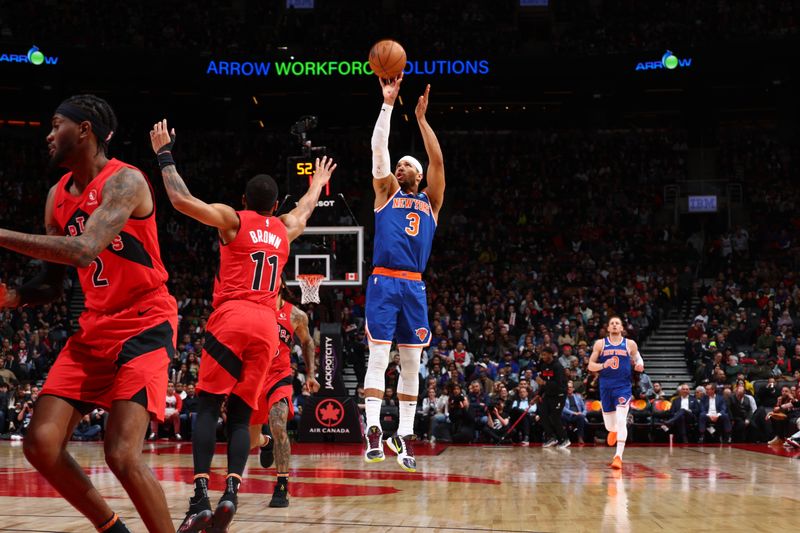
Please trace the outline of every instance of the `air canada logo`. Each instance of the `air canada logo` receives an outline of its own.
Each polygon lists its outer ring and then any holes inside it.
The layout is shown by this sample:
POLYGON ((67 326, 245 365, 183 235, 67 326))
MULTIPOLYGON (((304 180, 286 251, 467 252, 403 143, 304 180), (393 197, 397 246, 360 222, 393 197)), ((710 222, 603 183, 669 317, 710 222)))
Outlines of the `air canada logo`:
POLYGON ((344 418, 344 409, 342 404, 338 401, 334 399, 325 399, 317 404, 315 412, 316 418, 319 424, 325 427, 334 427, 340 424, 344 418))
POLYGON ((419 338, 421 342, 425 340, 425 339, 428 335, 428 330, 425 328, 418 328, 415 332, 418 338, 419 338))

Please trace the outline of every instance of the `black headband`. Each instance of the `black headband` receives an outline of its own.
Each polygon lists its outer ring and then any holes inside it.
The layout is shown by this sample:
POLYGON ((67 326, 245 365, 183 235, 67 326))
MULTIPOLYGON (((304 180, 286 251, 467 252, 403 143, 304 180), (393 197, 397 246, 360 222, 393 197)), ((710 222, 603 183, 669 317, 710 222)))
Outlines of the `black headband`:
POLYGON ((59 114, 79 124, 84 121, 90 122, 99 142, 109 142, 114 132, 106 125, 99 121, 93 114, 82 108, 69 103, 61 103, 56 110, 54 114, 59 114))

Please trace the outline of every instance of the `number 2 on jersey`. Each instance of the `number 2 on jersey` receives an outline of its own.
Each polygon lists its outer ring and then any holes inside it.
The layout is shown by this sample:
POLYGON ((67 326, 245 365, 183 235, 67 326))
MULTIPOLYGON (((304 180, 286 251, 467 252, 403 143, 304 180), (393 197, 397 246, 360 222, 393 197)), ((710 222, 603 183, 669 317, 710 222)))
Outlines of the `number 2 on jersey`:
POLYGON ((406 219, 409 220, 409 226, 404 229, 406 233, 411 236, 417 236, 419 232, 420 215, 417 213, 409 213, 406 215, 406 219))
POLYGON ((257 251, 259 252, 254 252, 250 255, 252 260, 256 264, 252 286, 252 290, 261 290, 265 259, 265 258, 270 267, 270 278, 268 291, 274 291, 277 279, 278 255, 273 255, 266 257, 265 251, 257 251))
POLYGON ((100 257, 96 257, 92 263, 95 267, 92 277, 92 283, 94 287, 104 287, 109 285, 109 281, 105 278, 102 277, 102 273, 104 266, 100 257))

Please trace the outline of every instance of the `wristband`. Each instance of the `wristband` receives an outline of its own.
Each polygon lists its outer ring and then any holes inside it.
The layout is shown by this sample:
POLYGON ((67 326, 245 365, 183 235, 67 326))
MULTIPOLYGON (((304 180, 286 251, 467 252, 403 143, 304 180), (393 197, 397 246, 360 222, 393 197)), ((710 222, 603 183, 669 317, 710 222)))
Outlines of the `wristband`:
POLYGON ((173 158, 170 149, 162 152, 161 151, 157 154, 157 158, 159 166, 162 171, 165 167, 176 164, 173 158))
POLYGON ((175 162, 172 156, 172 149, 174 145, 175 141, 175 136, 170 133, 170 142, 162 146, 157 152, 157 159, 161 170, 170 165, 175 165, 175 162))

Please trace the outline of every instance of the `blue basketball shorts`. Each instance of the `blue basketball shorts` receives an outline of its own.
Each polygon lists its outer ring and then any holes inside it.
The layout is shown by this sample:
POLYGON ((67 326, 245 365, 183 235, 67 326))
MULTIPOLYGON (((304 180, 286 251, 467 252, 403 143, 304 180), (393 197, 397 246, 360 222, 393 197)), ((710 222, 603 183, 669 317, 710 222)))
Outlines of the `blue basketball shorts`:
POLYGON ((628 406, 632 396, 632 389, 630 384, 626 385, 609 385, 604 387, 601 382, 600 389, 600 398, 602 406, 602 411, 606 413, 611 413, 616 412, 616 408, 628 406))
POLYGON ((366 333, 371 341, 379 343, 390 343, 394 340, 401 346, 426 346, 430 344, 431 335, 428 319, 427 296, 425 282, 420 280, 413 280, 374 274, 368 278, 366 297, 366 333))

